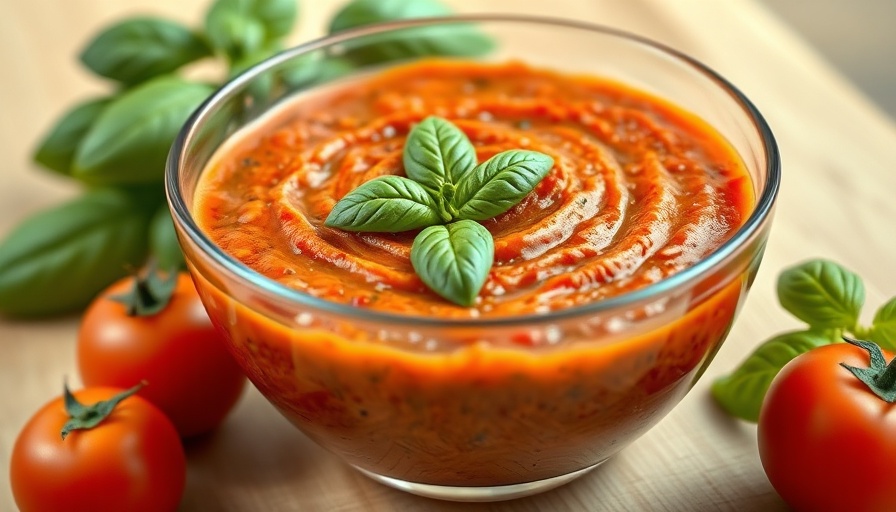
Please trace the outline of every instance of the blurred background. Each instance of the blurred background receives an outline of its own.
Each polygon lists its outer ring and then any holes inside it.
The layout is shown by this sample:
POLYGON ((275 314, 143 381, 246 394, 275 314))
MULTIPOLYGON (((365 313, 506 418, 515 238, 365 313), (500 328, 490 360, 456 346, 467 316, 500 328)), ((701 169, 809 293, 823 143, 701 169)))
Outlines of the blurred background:
POLYGON ((896 119, 896 62, 889 53, 896 48, 896 31, 893 24, 896 19, 896 0, 758 0, 798 32, 836 67, 846 75, 876 103, 888 113, 891 119, 896 119))

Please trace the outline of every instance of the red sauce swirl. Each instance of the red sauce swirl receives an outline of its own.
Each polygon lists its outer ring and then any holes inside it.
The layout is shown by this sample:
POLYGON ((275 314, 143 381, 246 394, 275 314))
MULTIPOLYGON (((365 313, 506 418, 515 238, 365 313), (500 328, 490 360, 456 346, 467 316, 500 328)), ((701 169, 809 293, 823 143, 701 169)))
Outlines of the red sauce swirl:
POLYGON ((432 62, 391 70, 372 78, 346 83, 295 101, 288 110, 248 134, 238 151, 232 152, 205 175, 201 193, 200 222, 215 242, 257 271, 284 284, 322 298, 400 313, 448 316, 498 316, 554 310, 595 301, 654 283, 694 264, 725 241, 742 223, 751 204, 751 186, 742 163, 724 141, 701 121, 664 102, 615 83, 536 70, 517 63, 498 65, 432 62), (504 214, 482 223, 495 238, 495 263, 474 309, 461 308, 441 299, 424 286, 409 263, 409 251, 415 232, 392 234, 350 233, 322 225, 337 200, 362 183, 381 175, 404 174, 401 155, 409 128, 429 115, 443 116, 458 125, 473 142, 480 162, 506 149, 531 149, 551 155, 556 163, 550 173, 522 202, 504 214))
MULTIPOLYGON (((385 311, 439 318, 531 314, 583 304, 641 288, 689 267, 722 244, 743 222, 753 204, 751 183, 741 160, 715 131, 698 119, 662 101, 616 83, 537 70, 521 64, 475 64, 463 62, 425 62, 389 70, 296 98, 224 151, 201 178, 195 211, 201 227, 221 247, 255 270, 286 285, 325 299, 385 311), (480 161, 506 149, 532 149, 552 155, 556 165, 535 190, 507 213, 482 223, 495 237, 495 264, 474 308, 461 308, 438 297, 423 285, 408 262, 413 233, 387 234, 350 233, 322 226, 335 202, 360 183, 384 174, 403 174, 401 154, 409 128, 430 114, 454 121, 473 141, 480 161)), ((353 465, 393 478, 440 485, 485 486, 530 482, 567 474, 601 462, 656 423, 685 394, 726 335, 750 276, 749 267, 729 276, 708 275, 697 285, 701 293, 677 295, 668 309, 620 311, 621 328, 606 318, 584 316, 534 330, 525 325, 490 330, 436 329, 427 342, 398 323, 373 325, 359 316, 276 308, 231 296, 202 258, 192 258, 194 277, 213 321, 226 333, 228 346, 257 388, 302 431, 353 465)))

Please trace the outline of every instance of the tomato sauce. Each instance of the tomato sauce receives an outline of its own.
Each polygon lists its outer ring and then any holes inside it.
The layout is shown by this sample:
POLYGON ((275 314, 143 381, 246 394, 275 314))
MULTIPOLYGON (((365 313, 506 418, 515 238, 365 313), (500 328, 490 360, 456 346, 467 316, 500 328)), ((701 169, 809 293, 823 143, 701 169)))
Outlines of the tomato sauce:
MULTIPOLYGON (((609 298, 653 284, 695 264, 725 241, 742 225, 753 205, 752 184, 741 160, 727 143, 703 121, 659 99, 614 82, 535 69, 519 63, 492 64, 424 60, 297 97, 221 151, 202 176, 194 209, 200 227, 225 251, 264 276, 321 299, 403 315, 459 319, 544 314, 609 298), (377 176, 403 173, 401 154, 409 128, 430 114, 450 119, 470 137, 480 162, 506 149, 532 149, 552 156, 556 165, 534 191, 506 213, 482 223, 495 238, 495 264, 474 307, 454 306, 428 290, 414 273, 408 254, 415 233, 350 233, 322 225, 336 201, 358 185, 377 176)), ((596 464, 654 424, 679 400, 728 331, 746 279, 724 283, 645 334, 609 342, 588 343, 615 329, 559 323, 555 332, 506 328, 500 341, 472 333, 425 348, 419 333, 396 328, 397 344, 352 319, 325 325, 309 317, 275 321, 234 298, 192 257, 198 287, 215 322, 226 328, 233 352, 259 390, 308 435, 357 466, 398 479, 443 485, 476 486, 520 483, 556 476, 596 464)))

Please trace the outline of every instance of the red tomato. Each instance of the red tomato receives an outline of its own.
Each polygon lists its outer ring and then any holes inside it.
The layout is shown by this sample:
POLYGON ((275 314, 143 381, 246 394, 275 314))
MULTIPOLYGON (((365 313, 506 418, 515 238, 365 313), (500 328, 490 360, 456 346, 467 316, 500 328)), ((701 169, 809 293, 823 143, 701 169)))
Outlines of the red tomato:
MULTIPOLYGON (((16 502, 22 512, 64 511, 69 512, 160 512, 176 510, 185 486, 186 464, 181 441, 173 425, 159 409, 138 396, 131 396, 120 402, 104 420, 91 429, 72 431, 63 441, 60 431, 69 418, 62 396, 53 400, 36 413, 22 430, 13 448, 10 472, 12 490, 16 502)), ((123 390, 113 388, 89 388, 74 393, 79 402, 86 405, 109 399, 123 390)))
MULTIPOLYGON (((773 381, 764 400, 759 419, 758 431, 759 451, 763 466, 771 483, 784 500, 798 511, 825 512, 896 512, 896 406, 880 398, 839 363, 861 368, 869 367, 869 352, 850 344, 840 343, 814 349, 795 358, 783 368, 773 381)), ((884 353, 887 362, 893 358, 892 354, 884 353)))
POLYGON ((125 305, 111 298, 125 294, 133 288, 133 278, 126 278, 114 284, 102 293, 85 312, 78 335, 77 356, 81 377, 86 386, 103 386, 126 387, 135 382, 145 380, 149 384, 138 393, 161 408, 174 423, 181 436, 187 437, 206 432, 220 424, 237 401, 244 387, 245 377, 229 353, 203 307, 189 275, 180 273, 171 300, 160 312, 147 316, 130 316, 125 305))

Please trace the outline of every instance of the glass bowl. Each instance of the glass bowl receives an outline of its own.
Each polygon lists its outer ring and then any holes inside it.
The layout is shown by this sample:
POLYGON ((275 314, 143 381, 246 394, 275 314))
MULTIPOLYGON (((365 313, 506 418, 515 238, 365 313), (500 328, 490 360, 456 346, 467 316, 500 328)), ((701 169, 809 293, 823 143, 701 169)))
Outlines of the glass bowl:
POLYGON ((430 497, 463 501, 488 501, 519 497, 556 487, 591 470, 651 428, 683 398, 713 358, 727 334, 757 270, 767 238, 780 177, 778 150, 767 124, 747 98, 719 75, 691 58, 659 44, 609 28, 568 21, 512 16, 472 16, 401 21, 348 31, 287 50, 244 72, 218 91, 195 112, 175 142, 168 161, 167 192, 181 244, 200 295, 215 325, 224 333, 230 351, 259 391, 306 435, 365 474, 395 488, 430 497), (200 176, 221 145, 288 98, 434 52, 468 54, 462 45, 419 44, 421 38, 457 35, 471 31, 489 41, 487 53, 461 57, 479 61, 521 61, 531 66, 619 81, 676 104, 712 125, 740 155, 752 179, 754 200, 749 218, 726 243, 691 267, 658 282, 611 298, 548 313, 460 319, 390 313, 325 301, 284 286, 251 270, 212 242, 194 220, 194 196, 200 176), (535 342, 520 346, 519 337, 535 342))

